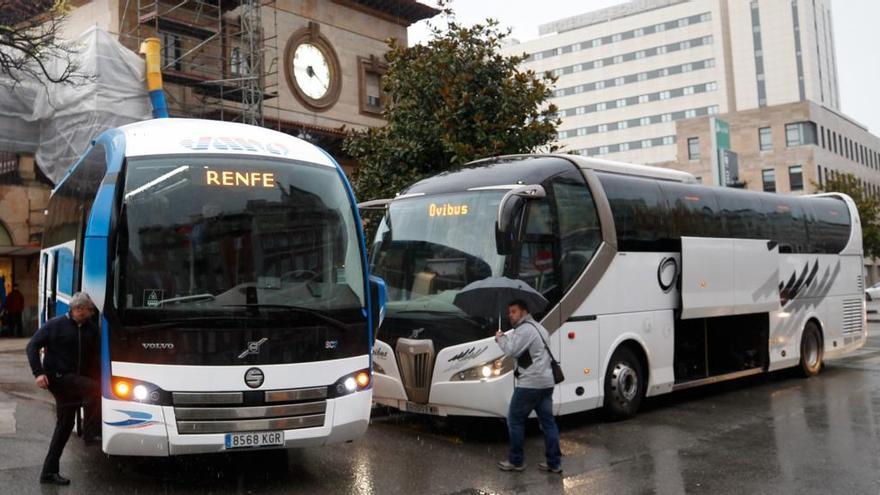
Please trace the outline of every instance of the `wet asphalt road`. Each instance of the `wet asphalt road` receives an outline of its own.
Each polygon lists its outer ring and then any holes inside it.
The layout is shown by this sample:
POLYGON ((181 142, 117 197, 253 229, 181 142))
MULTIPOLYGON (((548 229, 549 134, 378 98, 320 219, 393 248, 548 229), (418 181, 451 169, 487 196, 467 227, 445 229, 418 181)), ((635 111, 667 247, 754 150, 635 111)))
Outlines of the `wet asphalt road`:
POLYGON ((552 475, 537 471, 544 447, 539 430, 532 424, 526 447, 528 469, 522 473, 502 473, 494 465, 506 452, 506 431, 501 420, 440 420, 377 410, 367 435, 356 443, 312 450, 272 451, 163 459, 112 459, 74 438, 69 442, 61 462, 62 473, 73 480, 71 487, 44 487, 36 483, 55 419, 50 395, 34 388, 22 351, 23 341, 0 340, 0 494, 59 493, 122 493, 126 494, 221 493, 487 494, 502 493, 726 494, 880 493, 880 323, 871 323, 868 344, 856 354, 830 363, 819 377, 806 380, 779 373, 649 399, 642 412, 633 420, 608 424, 594 411, 561 419, 564 475, 552 475))

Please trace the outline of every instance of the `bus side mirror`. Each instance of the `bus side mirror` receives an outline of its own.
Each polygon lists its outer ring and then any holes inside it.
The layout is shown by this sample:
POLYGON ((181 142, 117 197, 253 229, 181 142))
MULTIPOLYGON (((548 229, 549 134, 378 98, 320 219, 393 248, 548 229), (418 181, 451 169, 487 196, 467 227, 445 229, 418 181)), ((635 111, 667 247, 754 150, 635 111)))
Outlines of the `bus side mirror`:
POLYGON ((506 193, 499 204, 495 227, 496 250, 498 254, 509 254, 515 242, 519 241, 519 233, 516 228, 516 219, 518 214, 527 200, 546 198, 546 192, 541 185, 524 185, 512 189, 506 193))
POLYGON ((373 340, 377 338, 379 328, 384 320, 386 312, 385 310, 387 294, 386 284, 382 278, 371 275, 369 279, 370 300, 371 304, 370 308, 373 325, 373 340))

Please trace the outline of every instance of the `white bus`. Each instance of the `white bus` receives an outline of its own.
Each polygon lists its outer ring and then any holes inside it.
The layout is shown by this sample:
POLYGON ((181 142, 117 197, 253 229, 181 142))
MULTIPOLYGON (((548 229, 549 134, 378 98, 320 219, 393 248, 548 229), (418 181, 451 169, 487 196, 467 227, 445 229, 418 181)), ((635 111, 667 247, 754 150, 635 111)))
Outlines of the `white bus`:
POLYGON ((562 364, 567 379, 554 390, 554 411, 558 415, 604 407, 612 418, 633 416, 646 396, 795 366, 808 376, 819 372, 825 359, 859 349, 867 335, 863 292, 861 230, 854 202, 841 193, 797 197, 699 185, 690 173, 567 155, 504 156, 475 162, 459 171, 441 174, 414 184, 392 200, 368 202, 367 206, 387 208, 371 251, 371 271, 385 279, 388 291, 387 317, 374 350, 375 402, 403 410, 438 415, 505 416, 514 385, 513 360, 504 356, 492 338, 499 321, 469 316, 452 303, 464 285, 494 275, 522 279, 544 294, 551 304, 538 318, 551 334, 549 345, 562 364))
POLYGON ((370 351, 385 293, 380 280, 369 278, 361 225, 351 189, 337 162, 319 148, 280 132, 240 124, 186 119, 156 119, 109 130, 97 138, 52 192, 41 254, 40 321, 66 313, 70 296, 77 291, 89 292, 100 312, 101 362, 92 370, 102 387, 102 447, 106 454, 156 456, 215 452, 238 448, 287 448, 345 442, 359 437, 367 430, 372 398, 370 351))

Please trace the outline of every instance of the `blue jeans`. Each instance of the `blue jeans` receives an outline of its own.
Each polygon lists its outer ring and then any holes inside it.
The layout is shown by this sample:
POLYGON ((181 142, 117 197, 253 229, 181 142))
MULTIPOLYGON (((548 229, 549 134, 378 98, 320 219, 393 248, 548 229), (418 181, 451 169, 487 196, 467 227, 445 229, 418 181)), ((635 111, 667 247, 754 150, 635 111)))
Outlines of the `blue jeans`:
POLYGON ((547 465, 554 469, 561 467, 561 456, 559 436, 559 431, 552 412, 552 398, 553 388, 537 389, 515 387, 511 401, 507 421, 510 439, 510 449, 507 461, 518 466, 524 463, 523 447, 525 434, 525 424, 531 411, 535 411, 538 417, 539 423, 544 435, 547 465))

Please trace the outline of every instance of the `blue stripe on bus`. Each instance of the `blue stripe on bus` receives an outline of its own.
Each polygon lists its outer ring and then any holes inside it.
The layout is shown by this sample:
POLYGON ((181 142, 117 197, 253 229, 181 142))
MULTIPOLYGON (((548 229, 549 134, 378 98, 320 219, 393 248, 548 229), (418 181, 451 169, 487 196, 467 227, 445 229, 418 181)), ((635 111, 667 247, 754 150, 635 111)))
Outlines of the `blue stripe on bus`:
POLYGON ((109 325, 102 313, 100 320, 101 357, 100 361, 101 367, 101 388, 103 397, 108 398, 114 398, 111 394, 111 369, 109 347, 109 325))
POLYGON ((356 225, 355 226, 358 234, 363 266, 364 286, 368 325, 368 341, 371 347, 367 350, 369 358, 370 368, 372 368, 372 345, 374 344, 373 337, 374 333, 371 307, 371 293, 369 281, 370 276, 364 232, 362 227, 362 223, 353 189, 342 168, 331 155, 321 148, 317 148, 334 164, 346 190, 354 216, 356 225))
POLYGON ((97 192, 95 200, 92 206, 87 225, 86 234, 87 237, 109 237, 110 231, 110 226, 116 186, 113 184, 105 184, 100 186, 97 192))
POLYGON ((55 315, 57 316, 65 314, 69 311, 69 307, 67 303, 57 298, 56 299, 56 306, 55 315))

